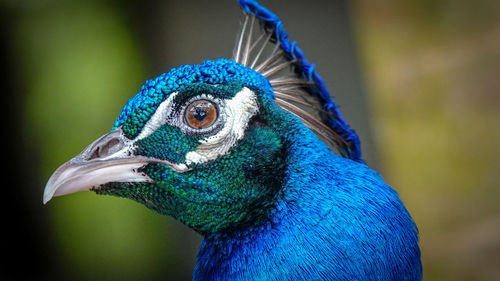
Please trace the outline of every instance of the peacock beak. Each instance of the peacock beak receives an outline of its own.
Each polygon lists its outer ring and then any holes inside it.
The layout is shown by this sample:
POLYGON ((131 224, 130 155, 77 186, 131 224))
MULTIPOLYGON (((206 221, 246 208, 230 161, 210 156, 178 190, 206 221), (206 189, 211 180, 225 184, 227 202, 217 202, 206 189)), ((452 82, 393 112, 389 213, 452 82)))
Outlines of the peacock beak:
POLYGON ((86 148, 78 155, 62 165, 52 174, 48 181, 43 194, 43 203, 46 203, 54 197, 81 191, 89 190, 110 182, 151 182, 150 178, 139 170, 140 168, 150 163, 158 163, 166 165, 179 172, 183 172, 189 170, 184 164, 174 164, 167 161, 141 156, 134 155, 134 142, 125 137, 120 127, 111 132, 99 138, 86 148))

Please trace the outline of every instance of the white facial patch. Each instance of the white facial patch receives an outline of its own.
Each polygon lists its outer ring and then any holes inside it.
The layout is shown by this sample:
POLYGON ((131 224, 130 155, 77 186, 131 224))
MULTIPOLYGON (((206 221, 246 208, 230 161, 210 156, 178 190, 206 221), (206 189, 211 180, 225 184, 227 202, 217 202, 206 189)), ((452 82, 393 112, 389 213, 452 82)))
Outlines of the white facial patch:
MULTIPOLYGON (((223 127, 216 134, 200 140, 200 144, 195 151, 188 152, 185 156, 186 162, 180 164, 185 166, 195 163, 199 164, 215 159, 220 156, 228 153, 235 144, 244 137, 244 134, 250 120, 258 111, 257 95, 248 88, 244 87, 231 99, 223 100, 220 109, 221 110, 219 118, 223 118, 223 127)), ((155 112, 144 126, 140 133, 131 143, 135 143, 137 141, 148 137, 164 124, 181 127, 184 124, 179 124, 183 118, 174 118, 175 112, 173 112, 174 99, 179 93, 175 92, 170 94, 168 98, 159 105, 155 112)), ((182 112, 177 113, 182 115, 182 112)))
POLYGON ((201 140, 200 139, 200 144, 195 151, 188 152, 185 157, 187 166, 193 163, 202 163, 213 160, 222 155, 227 154, 232 147, 240 140, 243 138, 246 129, 250 120, 258 111, 258 107, 256 94, 248 88, 244 87, 241 91, 236 94, 231 100, 225 100, 224 112, 225 116, 225 123, 223 128, 214 135, 201 140))
POLYGON ((149 136, 161 126, 167 123, 167 122, 172 110, 172 102, 175 97, 179 92, 174 92, 169 95, 169 97, 159 105, 155 112, 152 116, 144 126, 140 134, 136 137, 135 141, 145 138, 149 136))

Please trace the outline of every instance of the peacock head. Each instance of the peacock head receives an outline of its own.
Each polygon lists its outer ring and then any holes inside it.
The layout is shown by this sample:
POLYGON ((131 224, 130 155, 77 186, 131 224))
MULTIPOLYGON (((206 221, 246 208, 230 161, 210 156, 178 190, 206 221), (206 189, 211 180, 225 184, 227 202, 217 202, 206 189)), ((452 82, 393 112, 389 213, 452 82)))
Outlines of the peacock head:
MULTIPOLYGON (((258 225, 259 221, 267 221, 276 204, 284 194, 290 164, 306 160, 304 149, 312 146, 316 151, 328 149, 326 144, 343 156, 361 162, 358 138, 343 119, 320 77, 295 43, 290 43, 277 17, 269 11, 263 10, 254 16, 246 16, 235 52, 234 60, 222 59, 207 61, 199 65, 184 65, 145 83, 138 94, 126 104, 110 132, 97 140, 72 159, 57 169, 48 181, 44 194, 44 203, 53 197, 83 190, 133 199, 162 214, 169 215, 201 233, 212 233, 258 225), (254 29, 255 22, 259 22, 262 28, 254 29), (312 133, 316 133, 325 143, 320 142, 312 133), (298 155, 291 161, 292 152, 298 155)), ((247 13, 255 12, 255 3, 240 1, 247 13)))
POLYGON ((213 61, 206 61, 200 65, 184 65, 145 83, 138 94, 126 104, 110 132, 95 141, 75 157, 57 169, 48 181, 44 195, 44 203, 53 197, 84 190, 133 199, 162 214, 169 215, 201 233, 209 233, 244 227, 266 217, 279 197, 286 166, 285 140, 283 134, 287 117, 294 118, 276 105, 272 88, 268 80, 259 73, 232 60, 221 59, 213 61))

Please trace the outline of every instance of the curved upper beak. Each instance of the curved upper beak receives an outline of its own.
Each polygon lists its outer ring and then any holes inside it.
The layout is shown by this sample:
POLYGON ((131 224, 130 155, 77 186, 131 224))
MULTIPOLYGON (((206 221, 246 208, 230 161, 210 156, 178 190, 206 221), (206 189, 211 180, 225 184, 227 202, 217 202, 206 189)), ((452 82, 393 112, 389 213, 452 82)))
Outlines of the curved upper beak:
POLYGON ((148 163, 145 159, 134 159, 132 155, 133 146, 132 141, 128 140, 124 135, 120 127, 96 140, 79 154, 59 167, 51 176, 46 185, 43 196, 43 202, 46 203, 53 197, 90 189, 109 182, 139 182, 150 181, 149 177, 137 171, 141 167, 148 163))
POLYGON ((125 137, 120 127, 99 138, 86 148, 78 155, 62 165, 51 175, 46 185, 43 196, 43 204, 47 203, 53 196, 59 196, 80 191, 89 190, 110 182, 151 182, 151 179, 145 174, 139 171, 140 168, 150 163, 158 163, 167 165, 177 172, 184 172, 190 169, 185 164, 176 164, 163 160, 155 159, 147 157, 134 155, 134 142, 125 137))

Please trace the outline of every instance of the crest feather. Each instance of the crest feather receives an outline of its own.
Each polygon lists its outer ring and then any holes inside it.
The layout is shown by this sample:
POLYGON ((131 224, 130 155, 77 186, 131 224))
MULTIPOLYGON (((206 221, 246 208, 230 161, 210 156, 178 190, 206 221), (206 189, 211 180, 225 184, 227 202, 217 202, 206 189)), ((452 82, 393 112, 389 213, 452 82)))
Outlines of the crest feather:
POLYGON ((359 138, 343 118, 334 101, 330 98, 330 94, 323 80, 315 70, 314 65, 310 64, 297 44, 288 40, 288 34, 283 28, 282 22, 276 15, 254 0, 238 0, 245 13, 245 20, 234 53, 234 60, 257 71, 268 79, 274 91, 276 103, 284 109, 295 115, 330 147, 338 151, 340 155, 358 162, 362 162, 359 138), (260 24, 260 28, 253 28, 256 22, 260 24))

